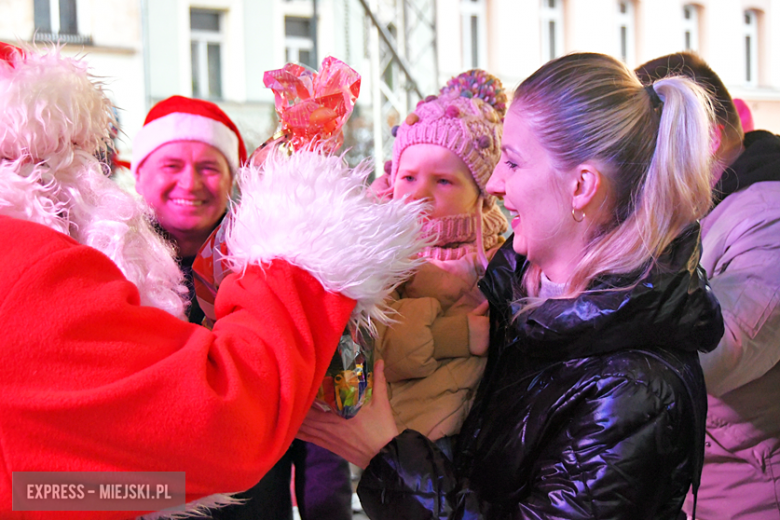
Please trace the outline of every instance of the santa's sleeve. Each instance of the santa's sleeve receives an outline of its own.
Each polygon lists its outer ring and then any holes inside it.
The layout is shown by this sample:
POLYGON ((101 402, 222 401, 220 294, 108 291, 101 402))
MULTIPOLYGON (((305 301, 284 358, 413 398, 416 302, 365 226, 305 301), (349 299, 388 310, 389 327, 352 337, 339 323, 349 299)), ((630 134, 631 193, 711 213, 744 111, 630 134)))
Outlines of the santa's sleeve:
POLYGON ((264 270, 252 265, 243 276, 228 276, 216 302, 221 317, 213 332, 181 321, 156 308, 140 306, 136 287, 125 280, 110 260, 91 248, 75 245, 36 260, 5 297, 5 303, 13 302, 14 312, 3 313, 2 326, 7 331, 3 373, 3 410, 0 427, 7 466, 16 471, 185 471, 188 498, 220 492, 234 492, 253 486, 287 448, 311 403, 354 305, 353 299, 326 291, 312 275, 279 259, 264 270), (73 276, 73 267, 80 266, 79 276, 73 276))
MULTIPOLYGON (((33 245, 26 242, 31 233, 12 228, 6 238, 22 244, 5 257, 5 266, 16 266, 0 287, 0 329, 5 330, 0 367, 0 458, 8 472, 0 486, 5 487, 12 471, 185 471, 188 501, 212 493, 238 491, 254 485, 286 449, 302 421, 348 320, 369 321, 382 317, 381 303, 393 284, 407 275, 416 249, 417 209, 370 202, 362 189, 362 173, 350 171, 336 158, 309 158, 313 163, 290 162, 275 166, 276 172, 247 171, 243 204, 234 212, 229 241, 234 274, 225 279, 216 298, 217 323, 212 331, 181 321, 158 309, 140 306, 138 291, 106 256, 43 227, 29 224, 46 236, 33 245), (264 196, 284 198, 286 212, 264 200, 264 196), (317 179, 300 177, 318 172, 317 179)), ((1 492, 4 502, 11 499, 7 488, 1 492)), ((2 503, 0 510, 10 510, 10 503, 2 503)))

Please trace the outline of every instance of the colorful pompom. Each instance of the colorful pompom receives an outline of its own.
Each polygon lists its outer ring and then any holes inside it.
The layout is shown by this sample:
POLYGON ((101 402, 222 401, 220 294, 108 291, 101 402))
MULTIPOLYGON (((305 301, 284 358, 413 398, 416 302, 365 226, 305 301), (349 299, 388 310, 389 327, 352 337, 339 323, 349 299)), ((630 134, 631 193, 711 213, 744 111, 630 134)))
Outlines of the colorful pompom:
POLYGON ((393 161, 389 160, 384 163, 384 172, 389 175, 391 173, 392 169, 392 162, 393 161))
POLYGON ((419 121, 419 117, 416 113, 411 113, 406 117, 405 122, 408 125, 413 125, 419 121))
POLYGON ((460 96, 470 98, 478 98, 492 106, 498 113, 502 119, 506 112, 507 97, 500 80, 484 71, 480 69, 473 69, 452 78, 441 90, 441 94, 453 93, 460 96))
POLYGON ((460 116, 460 111, 456 106, 452 105, 449 105, 445 111, 445 115, 450 118, 456 118, 460 116))
POLYGON ((491 145, 491 140, 490 136, 486 135, 481 135, 483 136, 480 136, 477 143, 479 147, 479 148, 484 149, 489 148, 491 145))
POLYGON ((394 138, 397 137, 397 134, 399 127, 398 125, 394 125, 391 129, 391 133, 394 138))
POLYGON ((438 99, 438 96, 434 95, 428 95, 424 100, 425 103, 427 103, 435 100, 438 99))

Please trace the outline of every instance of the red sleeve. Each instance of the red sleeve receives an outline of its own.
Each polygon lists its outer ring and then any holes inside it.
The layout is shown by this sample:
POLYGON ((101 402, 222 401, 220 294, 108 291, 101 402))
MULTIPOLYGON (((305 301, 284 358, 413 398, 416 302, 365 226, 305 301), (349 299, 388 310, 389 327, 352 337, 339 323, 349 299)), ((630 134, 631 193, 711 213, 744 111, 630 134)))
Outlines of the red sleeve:
MULTIPOLYGON (((346 297, 326 292, 317 280, 306 272, 279 259, 264 269, 250 267, 242 278, 233 274, 224 281, 216 302, 218 322, 213 331, 181 321, 158 309, 139 306, 138 292, 108 258, 57 233, 34 225, 32 237, 28 228, 0 259, 0 465, 5 471, 0 482, 0 512, 10 510, 10 480, 12 471, 186 471, 188 500, 213 493, 243 490, 254 485, 284 452, 306 414, 355 303, 346 297)), ((0 225, 0 242, 11 238, 0 225)))

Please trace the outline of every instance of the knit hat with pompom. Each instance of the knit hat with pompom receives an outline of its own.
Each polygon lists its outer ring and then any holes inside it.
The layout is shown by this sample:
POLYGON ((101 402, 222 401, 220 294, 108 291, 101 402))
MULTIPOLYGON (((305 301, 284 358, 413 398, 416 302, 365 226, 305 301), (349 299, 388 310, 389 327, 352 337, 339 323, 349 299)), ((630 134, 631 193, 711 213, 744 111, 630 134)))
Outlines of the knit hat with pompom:
POLYGON ((479 69, 473 69, 452 78, 440 91, 439 96, 430 96, 419 102, 415 110, 407 116, 404 122, 392 130, 394 136, 393 159, 385 164, 385 173, 371 187, 380 198, 391 198, 402 154, 408 147, 419 144, 431 144, 441 146, 453 152, 466 164, 478 190, 481 202, 477 212, 470 215, 456 215, 428 220, 423 228, 423 236, 436 237, 435 245, 423 251, 422 256, 444 260, 459 258, 467 252, 476 250, 482 262, 486 265, 485 252, 503 242, 501 235, 509 225, 497 205, 494 197, 486 193, 485 187, 500 158, 501 138, 507 98, 499 79, 479 69))
POLYGON ((396 138, 393 148, 393 157, 389 181, 391 187, 394 183, 401 155, 407 147, 417 144, 432 144, 441 146, 453 152, 465 162, 482 195, 486 195, 485 186, 500 158, 500 145, 507 98, 500 80, 482 70, 475 69, 463 73, 451 79, 441 90, 439 96, 429 96, 418 104, 415 110, 407 116, 403 124, 393 129, 396 138))

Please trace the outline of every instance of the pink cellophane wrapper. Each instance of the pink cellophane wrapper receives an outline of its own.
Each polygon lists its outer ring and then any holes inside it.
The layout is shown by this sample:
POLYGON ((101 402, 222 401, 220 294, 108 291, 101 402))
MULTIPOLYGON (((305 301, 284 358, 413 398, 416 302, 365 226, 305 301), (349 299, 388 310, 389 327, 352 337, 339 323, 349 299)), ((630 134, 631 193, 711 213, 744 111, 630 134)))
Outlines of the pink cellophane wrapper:
POLYGON ((343 143, 342 127, 351 114, 360 90, 361 76, 341 60, 331 57, 326 57, 319 73, 297 64, 287 64, 281 69, 264 72, 264 85, 272 89, 275 95, 275 106, 283 132, 289 136, 289 143, 294 151, 311 143, 321 144, 324 153, 331 153, 338 149, 343 143))

